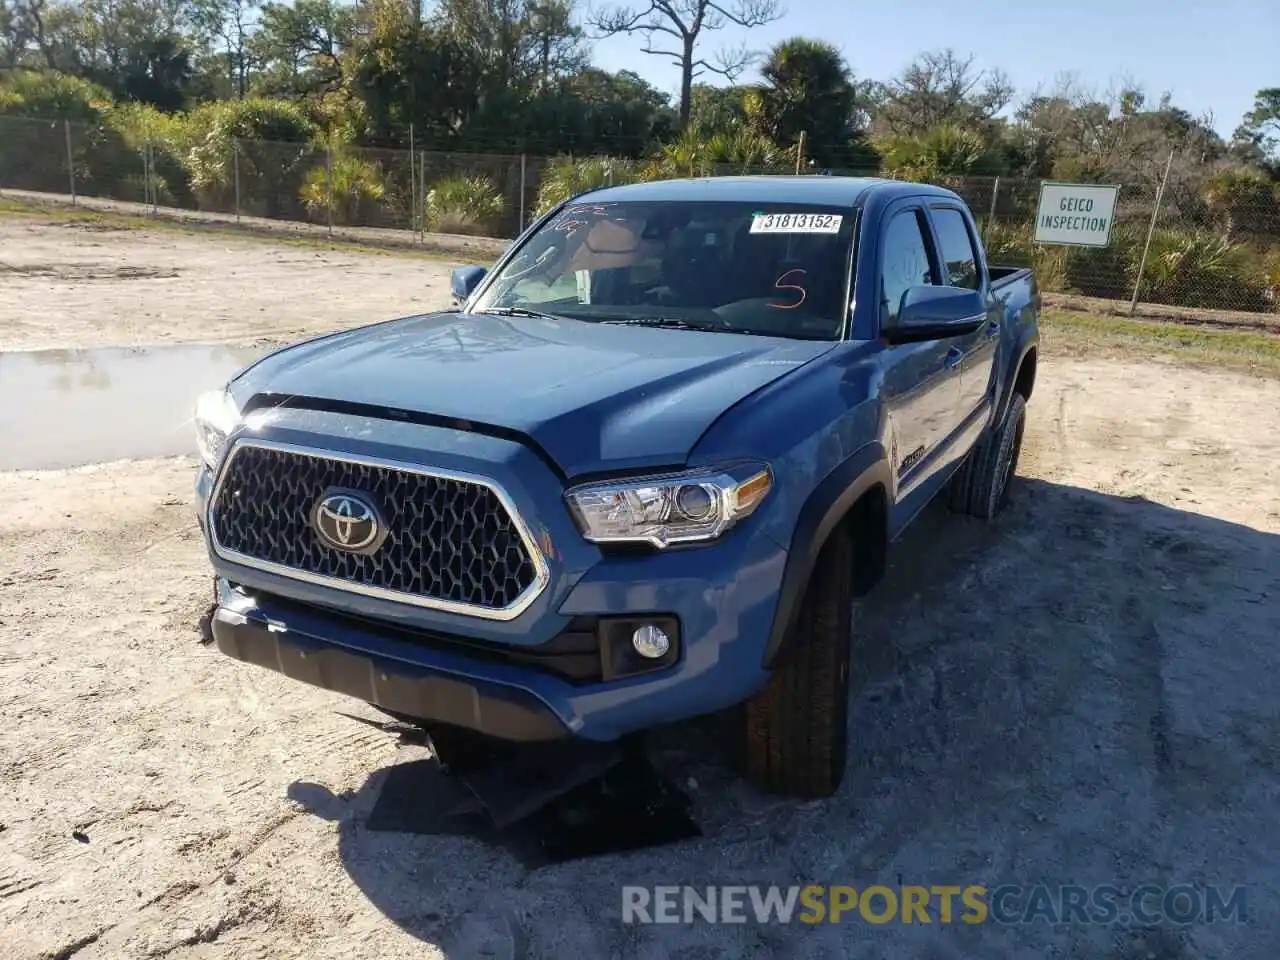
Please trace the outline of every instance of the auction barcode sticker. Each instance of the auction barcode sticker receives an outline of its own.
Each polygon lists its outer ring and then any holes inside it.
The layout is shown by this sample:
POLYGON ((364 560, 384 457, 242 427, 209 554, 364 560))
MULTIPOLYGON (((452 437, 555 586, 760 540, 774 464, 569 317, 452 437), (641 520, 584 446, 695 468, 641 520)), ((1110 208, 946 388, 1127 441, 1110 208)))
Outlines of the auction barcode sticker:
POLYGON ((749 233, 794 233, 835 234, 839 232, 843 219, 841 215, 818 213, 756 213, 753 218, 749 233))

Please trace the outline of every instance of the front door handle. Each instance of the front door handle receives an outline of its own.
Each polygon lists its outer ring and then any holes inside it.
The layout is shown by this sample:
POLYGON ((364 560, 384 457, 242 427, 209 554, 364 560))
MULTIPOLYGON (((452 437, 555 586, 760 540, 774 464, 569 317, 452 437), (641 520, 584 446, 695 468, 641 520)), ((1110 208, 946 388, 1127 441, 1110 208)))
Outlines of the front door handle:
POLYGON ((1001 328, 999 322, 992 322, 989 326, 987 333, 988 339, 992 339, 999 335, 1001 328))
POLYGON ((962 351, 956 347, 952 347, 947 352, 945 359, 945 364, 948 369, 952 369, 959 365, 964 355, 962 351))

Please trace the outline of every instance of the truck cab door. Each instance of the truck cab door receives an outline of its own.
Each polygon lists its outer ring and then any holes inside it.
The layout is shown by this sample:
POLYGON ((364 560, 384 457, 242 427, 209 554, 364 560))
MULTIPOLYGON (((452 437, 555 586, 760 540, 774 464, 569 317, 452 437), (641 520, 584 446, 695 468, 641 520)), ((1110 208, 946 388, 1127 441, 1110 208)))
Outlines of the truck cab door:
MULTIPOLYGON (((974 223, 962 207, 947 201, 931 201, 928 212, 941 265, 942 283, 952 286, 984 291, 990 287, 985 261, 981 254, 974 223)), ((987 322, 977 332, 955 339, 954 346, 960 351, 960 403, 954 428, 960 429, 988 416, 993 398, 992 386, 1003 311, 999 302, 989 298, 987 322)))
MULTIPOLYGON (((889 345, 882 355, 883 371, 882 392, 888 420, 890 461, 898 479, 898 500, 908 497, 937 467, 936 454, 953 431, 953 422, 960 399, 960 364, 962 356, 955 338, 889 345)), ((921 203, 909 199, 890 206, 884 215, 879 260, 880 332, 890 329, 896 320, 903 294, 912 287, 937 283, 940 275, 931 232, 921 203)))

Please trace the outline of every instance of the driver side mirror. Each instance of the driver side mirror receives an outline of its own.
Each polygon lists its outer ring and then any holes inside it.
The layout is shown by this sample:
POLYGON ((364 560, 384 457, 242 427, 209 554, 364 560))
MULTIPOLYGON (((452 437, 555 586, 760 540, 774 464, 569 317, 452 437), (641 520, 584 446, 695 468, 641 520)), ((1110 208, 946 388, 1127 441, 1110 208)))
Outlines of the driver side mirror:
POLYGON ((451 276, 451 290, 454 306, 459 307, 463 305, 479 285, 487 273, 487 269, 477 265, 466 265, 454 269, 451 276))
POLYGON ((891 344, 907 343, 961 336, 977 331, 987 318, 987 303, 981 291, 949 286, 923 285, 909 288, 902 294, 897 317, 881 331, 886 341, 891 344))

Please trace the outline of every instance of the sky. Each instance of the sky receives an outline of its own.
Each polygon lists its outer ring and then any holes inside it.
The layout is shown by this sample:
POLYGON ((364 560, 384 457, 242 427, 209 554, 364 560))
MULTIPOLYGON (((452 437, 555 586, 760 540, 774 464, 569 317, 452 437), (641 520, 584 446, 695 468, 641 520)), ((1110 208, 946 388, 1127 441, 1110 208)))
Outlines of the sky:
MULTIPOLYGON (((1153 104, 1165 90, 1172 94, 1173 102, 1197 116, 1212 114, 1214 129, 1228 137, 1252 105, 1257 90, 1280 85, 1280 0, 1025 0, 1011 3, 1006 0, 896 0, 782 0, 786 13, 779 21, 748 31, 732 27, 705 36, 703 54, 744 41, 753 49, 764 50, 779 40, 798 35, 823 39, 838 47, 857 77, 884 80, 898 73, 919 51, 951 47, 963 55, 974 54, 976 68, 1000 67, 1010 76, 1020 99, 1064 73, 1074 73, 1084 87, 1101 91, 1130 78, 1141 84, 1153 104)), ((678 93, 679 70, 663 58, 643 54, 641 36, 619 36, 594 43, 593 60, 609 70, 633 69, 663 91, 678 93)))

